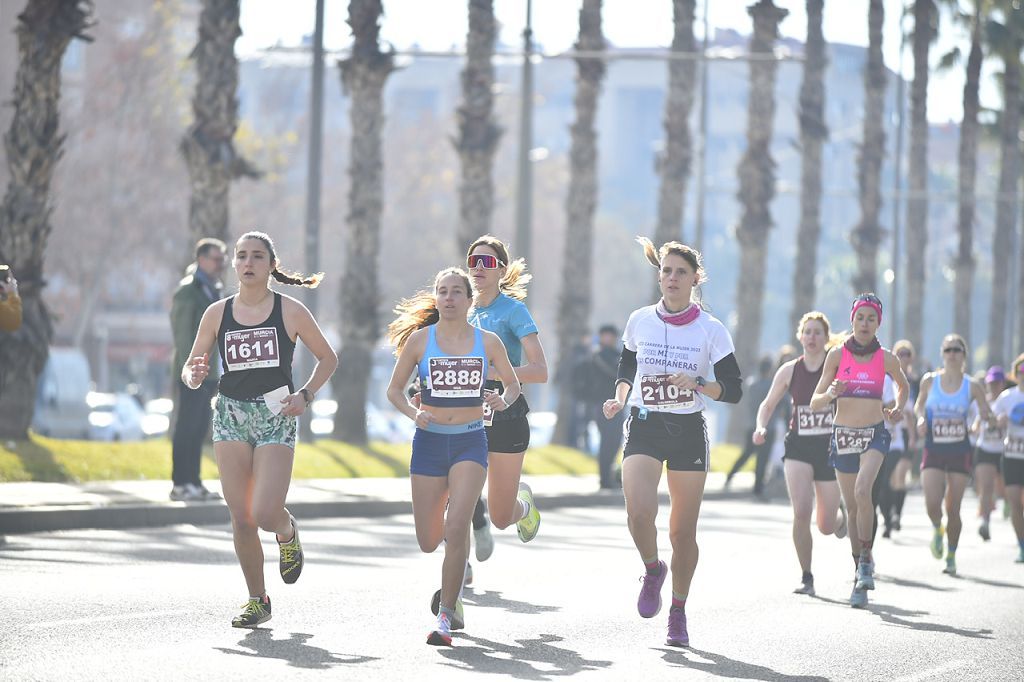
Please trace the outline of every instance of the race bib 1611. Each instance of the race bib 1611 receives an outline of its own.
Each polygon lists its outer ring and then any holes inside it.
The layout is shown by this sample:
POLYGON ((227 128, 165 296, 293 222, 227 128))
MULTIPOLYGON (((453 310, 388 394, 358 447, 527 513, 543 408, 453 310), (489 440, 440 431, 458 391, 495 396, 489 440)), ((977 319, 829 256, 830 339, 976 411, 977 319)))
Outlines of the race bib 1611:
POLYGON ((228 371, 237 371, 250 369, 278 367, 280 365, 278 336, 276 327, 244 329, 226 331, 224 337, 224 358, 228 371))

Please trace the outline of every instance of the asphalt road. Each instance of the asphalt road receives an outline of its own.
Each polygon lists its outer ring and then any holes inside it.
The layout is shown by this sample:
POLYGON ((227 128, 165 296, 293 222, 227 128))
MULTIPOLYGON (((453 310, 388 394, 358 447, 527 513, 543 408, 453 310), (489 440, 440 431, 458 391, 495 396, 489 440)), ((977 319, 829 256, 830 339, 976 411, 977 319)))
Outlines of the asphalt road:
MULTIPOLYGON (((880 540, 876 553, 879 580, 868 610, 854 610, 847 605, 853 572, 847 542, 815 535, 816 598, 791 594, 800 576, 790 541, 789 506, 720 500, 706 502, 700 528, 701 560, 687 606, 692 649, 678 650, 664 646, 667 610, 652 620, 640 619, 635 606, 642 567, 630 542, 622 509, 590 507, 547 512, 538 539, 523 547, 512 530, 500 533, 493 558, 474 567, 474 583, 465 596, 467 627, 450 649, 426 646, 425 638, 434 621, 427 604, 439 581, 441 554, 422 555, 415 544, 410 516, 307 521, 301 525, 308 563, 299 583, 285 587, 277 576, 272 540, 266 535, 268 588, 274 607, 274 619, 255 632, 228 626, 246 595, 227 526, 181 526, 133 531, 72 531, 8 537, 0 549, 0 601, 6 626, 0 630, 0 679, 245 679, 251 677, 398 679, 484 679, 488 676, 529 680, 577 679, 930 680, 1024 680, 1024 565, 1012 563, 1016 553, 1009 522, 994 522, 992 542, 982 543, 970 522, 958 553, 959 577, 945 576, 927 549, 929 528, 919 498, 910 498, 902 532, 895 540, 880 540)), ((667 529, 661 534, 667 559, 667 529)))

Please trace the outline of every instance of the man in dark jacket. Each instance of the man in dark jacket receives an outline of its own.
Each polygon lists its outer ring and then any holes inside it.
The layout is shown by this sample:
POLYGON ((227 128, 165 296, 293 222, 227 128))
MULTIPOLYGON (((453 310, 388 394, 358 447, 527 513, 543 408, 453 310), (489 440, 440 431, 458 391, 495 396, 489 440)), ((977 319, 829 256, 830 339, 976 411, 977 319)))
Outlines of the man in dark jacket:
POLYGON ((600 437, 600 443, 598 452, 600 489, 615 489, 621 487, 614 473, 614 461, 622 443, 624 415, 622 410, 611 419, 605 419, 602 410, 603 403, 614 396, 620 354, 618 329, 614 325, 606 324, 599 328, 599 346, 591 358, 589 368, 591 390, 589 392, 589 416, 596 421, 600 437))
POLYGON ((171 311, 171 324, 174 341, 174 354, 172 362, 172 384, 176 389, 176 417, 172 443, 172 500, 202 500, 217 496, 204 487, 200 478, 200 466, 203 441, 210 427, 212 413, 211 402, 217 387, 216 350, 211 353, 210 361, 211 373, 198 390, 191 390, 181 381, 180 374, 191 350, 202 316, 209 305, 221 297, 222 284, 220 279, 225 265, 226 246, 221 240, 206 238, 196 244, 195 261, 188 267, 173 296, 171 311))

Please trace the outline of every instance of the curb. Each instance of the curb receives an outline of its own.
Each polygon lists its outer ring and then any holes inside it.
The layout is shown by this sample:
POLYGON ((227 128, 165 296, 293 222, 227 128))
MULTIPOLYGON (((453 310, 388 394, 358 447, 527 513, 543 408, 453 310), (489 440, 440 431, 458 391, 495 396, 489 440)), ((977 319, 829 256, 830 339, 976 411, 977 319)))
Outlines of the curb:
MULTIPOLYGON (((38 507, 0 511, 0 535, 9 535, 80 529, 101 529, 112 530, 168 526, 182 524, 204 525, 227 524, 231 520, 226 506, 222 501, 190 503, 173 502, 143 505, 134 505, 38 507)), ((401 500, 364 499, 329 502, 297 502, 288 504, 289 510, 299 518, 385 517, 412 513, 411 501, 401 500)), ((561 494, 537 495, 538 506, 543 509, 623 506, 622 493, 567 493, 561 494)), ((704 500, 742 498, 746 493, 727 491, 704 492, 704 500)), ((668 494, 659 494, 659 505, 669 504, 668 494)))

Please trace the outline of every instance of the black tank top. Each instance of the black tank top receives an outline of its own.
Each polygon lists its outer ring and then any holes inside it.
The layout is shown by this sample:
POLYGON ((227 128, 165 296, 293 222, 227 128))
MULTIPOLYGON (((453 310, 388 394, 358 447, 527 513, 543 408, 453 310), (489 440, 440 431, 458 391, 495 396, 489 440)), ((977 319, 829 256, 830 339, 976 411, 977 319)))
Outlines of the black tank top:
POLYGON ((260 324, 249 326, 238 323, 233 316, 233 296, 226 299, 221 325, 218 331, 218 346, 221 358, 222 374, 219 384, 220 393, 230 398, 245 400, 255 398, 284 385, 288 386, 289 392, 294 392, 291 369, 295 345, 286 332, 283 319, 281 294, 274 293, 274 304, 269 317, 260 324))
POLYGON ((822 374, 824 363, 814 372, 807 370, 802 354, 795 362, 789 388, 793 406, 789 426, 790 435, 808 437, 827 436, 831 433, 832 423, 832 413, 831 408, 818 412, 811 412, 809 405, 822 374))

